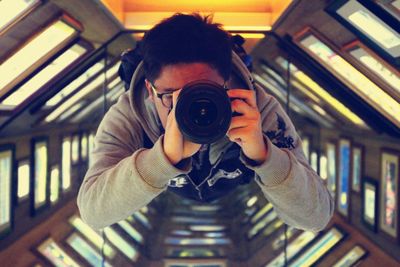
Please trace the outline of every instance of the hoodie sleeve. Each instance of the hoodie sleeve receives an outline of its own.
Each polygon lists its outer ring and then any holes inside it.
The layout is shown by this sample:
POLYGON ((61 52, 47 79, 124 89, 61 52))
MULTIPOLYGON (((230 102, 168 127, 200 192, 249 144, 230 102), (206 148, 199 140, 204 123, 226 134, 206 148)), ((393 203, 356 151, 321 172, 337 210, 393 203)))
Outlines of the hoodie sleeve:
POLYGON ((100 229, 126 218, 136 211, 146 205, 167 188, 167 183, 169 179, 180 174, 189 172, 190 164, 186 164, 183 169, 178 169, 170 163, 162 149, 163 136, 160 137, 151 149, 143 148, 142 128, 137 120, 133 118, 129 105, 128 95, 124 94, 119 100, 106 114, 99 127, 95 137, 94 149, 91 155, 92 163, 86 174, 78 192, 77 203, 81 217, 88 225, 95 229, 100 229))
POLYGON ((255 171, 256 181, 261 188, 266 198, 273 204, 274 208, 283 220, 288 224, 301 229, 313 231, 320 231, 327 225, 333 215, 334 207, 334 203, 331 196, 319 175, 310 167, 304 155, 300 138, 296 132, 295 128, 291 121, 277 100, 273 97, 266 94, 262 89, 257 89, 258 106, 261 114, 264 137, 265 142, 268 148, 268 158, 261 165, 255 166, 242 152, 241 159, 246 166, 255 171))

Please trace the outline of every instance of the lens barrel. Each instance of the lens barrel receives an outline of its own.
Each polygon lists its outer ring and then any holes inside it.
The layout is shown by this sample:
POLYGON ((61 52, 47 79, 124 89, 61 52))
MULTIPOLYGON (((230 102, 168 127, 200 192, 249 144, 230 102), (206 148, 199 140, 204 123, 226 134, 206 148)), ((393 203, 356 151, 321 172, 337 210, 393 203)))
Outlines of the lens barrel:
POLYGON ((184 137, 189 141, 200 144, 210 144, 225 136, 231 122, 232 114, 230 100, 226 92, 224 87, 212 81, 206 80, 198 80, 185 85, 179 95, 177 101, 175 115, 178 126, 184 137))

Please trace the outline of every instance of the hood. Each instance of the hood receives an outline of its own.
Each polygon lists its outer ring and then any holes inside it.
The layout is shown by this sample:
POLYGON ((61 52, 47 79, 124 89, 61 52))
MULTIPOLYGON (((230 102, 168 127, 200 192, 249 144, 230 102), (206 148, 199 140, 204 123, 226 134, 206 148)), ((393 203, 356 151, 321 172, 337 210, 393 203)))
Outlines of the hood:
MULTIPOLYGON (((154 144, 156 141, 163 132, 163 128, 154 104, 149 100, 147 91, 145 87, 145 79, 143 67, 143 62, 140 62, 133 75, 132 78, 129 91, 129 101, 135 117, 142 123, 142 127, 149 138, 154 144)), ((228 83, 229 88, 240 87, 254 90, 254 84, 252 75, 240 58, 236 53, 232 52, 232 61, 233 65, 231 77, 228 83)))

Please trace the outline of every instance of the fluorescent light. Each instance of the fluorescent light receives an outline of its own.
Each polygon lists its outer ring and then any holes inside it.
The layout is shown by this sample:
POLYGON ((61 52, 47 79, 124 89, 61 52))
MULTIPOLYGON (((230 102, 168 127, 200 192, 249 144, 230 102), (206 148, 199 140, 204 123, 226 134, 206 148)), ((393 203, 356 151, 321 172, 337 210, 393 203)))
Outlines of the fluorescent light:
MULTIPOLYGON (((51 122, 54 120, 72 106, 79 100, 80 100, 87 95, 104 83, 104 76, 102 75, 98 75, 95 79, 82 89, 69 98, 64 102, 56 109, 49 114, 45 119, 47 123, 51 122)), ((107 76, 111 77, 114 75, 118 72, 119 64, 115 64, 114 66, 107 71, 107 76)))
POLYGON ((52 166, 50 177, 50 201, 53 203, 57 201, 59 197, 59 187, 60 181, 59 172, 59 168, 58 166, 54 166, 53 168, 52 166))
POLYGON ((38 73, 31 79, 19 88, 13 93, 2 101, 1 105, 17 106, 27 99, 41 88, 51 79, 57 75, 71 64, 85 53, 87 50, 79 45, 75 45, 69 49, 47 66, 38 73))
MULTIPOLYGON (((326 103, 332 107, 352 122, 357 125, 364 128, 368 128, 362 119, 360 118, 324 89, 315 82, 307 75, 303 72, 298 69, 294 64, 291 64, 290 69, 295 78, 301 82, 316 94, 323 99, 326 103)), ((287 61, 281 57, 277 57, 275 61, 281 66, 285 69, 287 65, 287 61)))
POLYGON ((4 95, 9 90, 39 66, 45 60, 60 49, 68 40, 75 36, 76 30, 64 22, 59 20, 54 23, 37 35, 3 63, 0 66, 0 85, 0 95, 4 95))
POLYGON ((24 197, 28 195, 29 194, 30 182, 30 166, 29 161, 22 161, 24 162, 20 162, 18 166, 18 197, 19 199, 24 197))
POLYGON ((300 41, 300 44, 308 51, 322 61, 324 65, 340 78, 343 81, 348 84, 350 88, 368 103, 378 110, 386 117, 399 127, 400 127, 400 103, 399 103, 360 72, 343 58, 332 50, 314 35, 309 35, 300 41))
POLYGON ((4 29, 6 28, 21 17, 32 9, 36 4, 40 3, 40 1, 36 0, 3 0, 1 1, 0 2, 0 32, 4 29))
POLYGON ((102 69, 104 68, 104 64, 99 62, 98 62, 87 70, 77 78, 70 83, 50 99, 45 103, 45 106, 49 107, 58 104, 59 102, 70 94, 96 74, 102 69))

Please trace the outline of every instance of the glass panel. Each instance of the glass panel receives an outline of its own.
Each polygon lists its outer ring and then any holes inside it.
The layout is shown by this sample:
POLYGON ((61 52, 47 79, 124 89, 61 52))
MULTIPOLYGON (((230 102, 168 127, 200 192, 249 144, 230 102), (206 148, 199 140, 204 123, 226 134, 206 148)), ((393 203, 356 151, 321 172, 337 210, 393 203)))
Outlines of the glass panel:
POLYGON ((60 246, 56 244, 52 238, 49 238, 40 245, 37 249, 40 253, 50 261, 54 266, 61 267, 79 267, 80 265, 71 258, 60 246))
POLYGON ((47 183, 48 163, 48 159, 47 142, 43 141, 35 142, 34 161, 34 205, 35 209, 36 209, 46 204, 47 195, 46 193, 47 183))
POLYGON ((17 20, 25 14, 30 10, 38 3, 41 1, 35 0, 3 0, 1 1, 0 2, 0 32, 7 27, 17 20))
POLYGON ((74 135, 72 141, 72 150, 71 154, 72 164, 76 164, 79 160, 79 135, 74 135))
POLYGON ((268 203, 254 215, 255 216, 251 218, 251 223, 253 224, 264 215, 270 211, 273 207, 271 203, 268 203))
POLYGON ((323 154, 320 158, 320 177, 325 180, 328 178, 328 166, 327 161, 328 161, 326 156, 324 155, 323 154))
POLYGON ((83 134, 81 138, 81 158, 85 160, 87 159, 88 149, 88 136, 87 134, 83 134))
POLYGON ((135 261, 138 257, 138 253, 134 246, 131 245, 110 227, 105 227, 104 232, 106 235, 108 240, 125 255, 125 256, 131 260, 135 261))
POLYGON ((251 228, 250 229, 247 234, 247 238, 250 239, 254 237, 260 232, 277 218, 277 214, 276 212, 272 210, 262 219, 251 228))
POLYGON ((95 135, 96 134, 92 133, 89 135, 88 144, 88 166, 91 167, 92 165, 92 154, 94 147, 94 141, 95 135))
POLYGON ((364 210, 363 219, 370 224, 370 225, 375 226, 376 218, 376 213, 375 215, 376 208, 375 206, 377 202, 376 201, 376 188, 373 184, 369 183, 365 183, 364 196, 364 210))
POLYGON ((91 67, 82 74, 77 78, 70 83, 64 88, 51 98, 45 103, 45 108, 51 107, 56 105, 59 103, 74 91, 100 71, 104 68, 104 63, 100 62, 98 62, 91 67))
MULTIPOLYGON (((58 107, 48 115, 44 120, 48 123, 54 121, 54 120, 77 102, 96 89, 103 85, 104 81, 104 76, 102 75, 98 75, 94 80, 87 85, 72 96, 66 100, 58 107)), ((119 64, 116 64, 108 70, 107 71, 107 77, 111 77, 117 74, 119 66, 119 64)))
POLYGON ((318 172, 318 155, 314 150, 311 154, 310 158, 311 166, 314 171, 318 172))
POLYGON ((58 57, 43 69, 39 72, 32 78, 7 97, 1 102, 1 108, 4 108, 5 104, 8 111, 11 108, 8 106, 17 106, 31 96, 41 88, 51 79, 55 77, 62 71, 83 55, 86 51, 86 49, 79 45, 75 45, 62 54, 62 55, 58 57))
MULTIPOLYGON (((71 121, 72 123, 76 123, 80 121, 84 118, 91 114, 94 110, 98 109, 102 108, 101 107, 104 103, 104 96, 102 95, 95 100, 90 103, 83 106, 86 106, 81 110, 73 117, 72 116, 71 121)), ((106 96, 107 102, 108 100, 110 104, 114 102, 117 98, 125 92, 124 88, 122 83, 119 83, 119 84, 108 92, 106 96)), ((82 106, 83 102, 86 102, 84 100, 75 105, 75 106, 79 105, 82 106)))
POLYGON ((117 223, 119 224, 118 225, 137 242, 142 244, 144 240, 142 235, 130 224, 126 221, 121 221, 117 223))
POLYGON ((62 21, 56 21, 47 28, 38 34, 4 62, 0 66, 0 86, 0 96, 3 95, 19 82, 29 75, 29 74, 48 58, 57 51, 70 39, 76 35, 76 30, 64 22, 62 21))
POLYGON ((335 246, 338 242, 344 238, 344 234, 337 229, 338 228, 333 227, 327 232, 312 246, 305 251, 299 258, 289 265, 290 267, 305 266, 310 266, 313 264, 335 246))
POLYGON ((357 147, 354 147, 352 151, 352 189, 357 192, 360 192, 360 186, 362 171, 362 152, 361 148, 357 147))
POLYGON ((301 138, 302 142, 302 148, 304 153, 307 160, 308 161, 310 161, 310 141, 308 137, 304 136, 301 138))
MULTIPOLYGON (((298 252, 312 241, 317 235, 318 234, 312 232, 306 231, 301 234, 297 237, 291 242, 289 244, 287 248, 287 259, 288 261, 292 259, 298 252)), ((265 265, 265 267, 280 266, 284 266, 284 261, 285 259, 284 252, 281 252, 277 257, 272 260, 272 261, 265 265)))
MULTIPOLYGON (((92 248, 86 240, 82 238, 78 235, 78 234, 74 233, 69 237, 68 237, 66 241, 75 251, 76 252, 88 261, 91 265, 95 267, 98 266, 102 266, 103 260, 101 254, 99 254, 96 250, 92 248)), ((105 266, 110 267, 112 266, 106 261, 105 262, 105 266)))
POLYGON ((65 137, 63 138, 62 147, 62 189, 65 190, 69 189, 71 185, 71 137, 65 137))
POLYGON ((12 169, 12 150, 7 150, 0 152, 0 232, 9 227, 11 222, 11 191, 12 169))
POLYGON ((18 167, 18 199, 26 198, 29 194, 30 186, 30 164, 28 160, 23 161, 19 162, 18 167))
POLYGON ((366 256, 367 251, 358 245, 356 245, 339 260, 333 267, 350 267, 355 266, 356 263, 360 261, 360 259, 364 257, 365 254, 366 256))
MULTIPOLYGON (((342 115, 349 120, 360 127, 367 128, 367 127, 363 120, 360 118, 329 93, 315 82, 307 75, 296 67, 294 64, 290 64, 290 69, 291 73, 299 82, 303 84, 310 90, 324 100, 326 104, 333 108, 342 115)), ((277 57, 276 61, 282 68, 286 70, 288 64, 287 60, 281 57, 277 57)))
POLYGON ((165 244, 172 245, 223 245, 227 245, 231 244, 231 243, 230 239, 226 238, 185 238, 167 237, 165 240, 165 244))
POLYGON ((60 183, 59 167, 58 166, 54 166, 51 168, 50 183, 50 199, 51 203, 55 203, 59 199, 60 183))
MULTIPOLYGON (((332 128, 332 124, 335 120, 330 116, 326 114, 323 118, 318 114, 303 101, 300 101, 296 96, 291 96, 291 103, 288 107, 297 113, 302 115, 313 119, 319 123, 323 126, 327 128, 332 128)), ((256 82, 260 85, 267 91, 274 95, 278 99, 283 103, 286 103, 287 98, 286 95, 287 94, 285 89, 268 77, 267 78, 263 78, 264 75, 260 76, 255 73, 253 75, 256 82)))
POLYGON ((314 34, 308 35, 300 41, 300 45, 310 53, 318 58, 324 65, 328 69, 332 71, 340 77, 344 82, 348 84, 351 89, 367 102, 372 105, 375 109, 379 110, 382 114, 399 127, 400 127, 400 104, 384 91, 366 77, 344 59, 333 51, 327 45, 321 42, 314 34))
MULTIPOLYGON (((100 250, 101 250, 105 241, 99 233, 98 233, 89 226, 82 221, 78 216, 74 216, 69 219, 70 224, 89 240, 100 250)), ((107 257, 111 259, 115 257, 116 253, 116 251, 107 243, 105 243, 104 248, 104 253, 107 257)))

